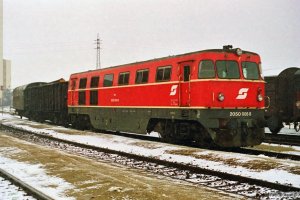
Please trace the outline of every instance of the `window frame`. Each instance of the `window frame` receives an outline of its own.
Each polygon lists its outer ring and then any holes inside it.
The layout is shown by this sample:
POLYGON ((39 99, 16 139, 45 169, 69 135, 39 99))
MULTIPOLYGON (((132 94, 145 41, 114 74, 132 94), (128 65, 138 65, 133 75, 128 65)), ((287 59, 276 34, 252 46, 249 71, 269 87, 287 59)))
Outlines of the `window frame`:
POLYGON ((240 67, 238 62, 235 60, 216 60, 215 63, 215 68, 217 73, 216 73, 218 78, 221 79, 241 79, 240 67), (222 61, 229 62, 233 62, 237 64, 236 66, 237 66, 238 77, 230 78, 226 76, 227 77, 223 77, 219 76, 219 72, 217 64, 219 62, 224 62, 222 61))
POLYGON ((79 83, 79 89, 86 89, 87 83, 87 78, 86 77, 84 78, 80 78, 79 83))
POLYGON ((108 74, 105 74, 104 76, 103 83, 103 87, 112 87, 113 86, 114 78, 114 74, 112 73, 108 74), (108 76, 111 76, 112 78, 112 80, 106 80, 107 75, 108 76), (110 83, 112 84, 108 84, 107 86, 106 81, 112 81, 110 83))
POLYGON ((135 76, 136 74, 135 79, 135 84, 145 84, 149 82, 149 72, 150 72, 149 68, 143 68, 145 69, 140 69, 136 70, 136 72, 135 76), (141 82, 138 82, 138 73, 139 73, 142 72, 142 75, 141 82), (147 72, 147 78, 146 82, 143 82, 144 76, 144 72, 147 72))
POLYGON ((198 65, 198 79, 209 79, 216 78, 216 73, 217 75, 216 70, 216 69, 214 60, 208 59, 203 59, 205 60, 200 60, 199 64, 198 65), (211 61, 213 67, 214 75, 215 76, 207 77, 200 77, 200 73, 201 69, 202 69, 201 64, 203 61, 211 61))
POLYGON ((118 85, 121 85, 119 86, 124 85, 129 85, 130 76, 130 72, 128 71, 124 72, 120 72, 118 78, 118 85), (126 79, 126 75, 128 75, 128 79, 126 83, 125 81, 126 79), (123 76, 122 79, 121 78, 121 76, 123 76), (120 81, 121 79, 123 81, 120 81))
POLYGON ((166 65, 168 66, 163 66, 157 67, 156 72, 155 81, 158 82, 167 82, 171 80, 172 74, 172 65, 166 65), (161 70, 163 70, 162 79, 160 80, 158 80, 158 74, 159 70, 163 69, 161 70), (170 69, 170 71, 168 79, 163 78, 165 77, 165 69, 170 69))
POLYGON ((93 76, 91 77, 90 88, 98 88, 99 87, 100 77, 101 76, 93 76), (96 79, 97 81, 97 85, 95 85, 96 80, 95 82, 94 80, 96 79))
POLYGON ((243 61, 242 60, 241 65, 242 74, 245 80, 260 80, 261 78, 259 67, 259 64, 255 62, 249 61, 243 61), (244 72, 244 68, 243 64, 246 63, 254 63, 256 65, 257 73, 257 78, 255 79, 251 79, 246 77, 244 72))

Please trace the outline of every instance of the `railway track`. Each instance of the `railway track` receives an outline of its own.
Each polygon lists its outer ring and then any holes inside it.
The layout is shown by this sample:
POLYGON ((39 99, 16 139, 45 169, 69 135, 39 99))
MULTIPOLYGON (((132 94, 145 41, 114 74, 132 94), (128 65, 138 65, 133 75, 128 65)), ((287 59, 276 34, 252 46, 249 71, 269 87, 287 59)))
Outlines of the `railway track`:
MULTIPOLYGON (((276 152, 260 150, 255 149, 243 148, 228 148, 208 147, 203 147, 193 143, 171 143, 173 144, 177 144, 188 147, 193 147, 212 150, 219 151, 223 151, 230 152, 239 153, 251 155, 264 155, 270 157, 272 157, 282 159, 287 159, 299 161, 300 159, 300 155, 290 154, 280 152, 276 152)), ((164 143, 169 143, 171 142, 166 142, 161 139, 162 138, 155 137, 151 137, 143 135, 115 132, 105 131, 101 131, 101 133, 112 134, 114 135, 127 137, 137 139, 149 141, 152 141, 164 143)))
MULTIPOLYGON (((264 155, 270 157, 282 159, 287 159, 299 161, 300 159, 300 155, 283 153, 281 152, 276 152, 260 150, 255 149, 243 148, 228 148, 208 147, 203 147, 193 143, 172 143, 175 144, 179 144, 183 146, 201 148, 218 151, 223 151, 230 152, 239 153, 251 155, 264 155)), ((164 142, 161 138, 155 137, 151 137, 143 135, 134 134, 105 131, 101 131, 101 133, 105 133, 110 134, 127 137, 137 139, 149 141, 152 141, 164 143, 171 143, 169 142, 164 142)))
POLYGON ((9 134, 22 139, 39 144, 55 148, 97 160, 101 160, 121 164, 133 168, 146 170, 155 174, 162 175, 176 179, 189 182, 201 186, 205 186, 217 189, 223 191, 236 194, 251 198, 270 198, 274 197, 278 198, 295 198, 300 195, 300 188, 296 188, 289 185, 283 185, 246 177, 211 170, 197 167, 192 165, 187 165, 179 163, 175 163, 150 157, 146 157, 137 155, 88 145, 64 140, 45 135, 42 135, 22 130, 17 130, 10 127, 1 126, 1 129, 9 134))
POLYGON ((11 174, 6 171, 2 169, 0 169, 0 185, 1 189, 0 194, 0 199, 14 199, 39 200, 53 200, 53 198, 52 198, 29 185, 11 174), (1 195, 1 191, 3 192, 1 195))
POLYGON ((271 143, 279 144, 288 145, 300 146, 300 136, 284 134, 277 134, 275 135, 270 133, 266 133, 265 136, 266 136, 264 142, 271 143))
MULTIPOLYGON (((193 147, 218 151, 222 151, 238 153, 246 154, 251 155, 264 155, 270 157, 282 159, 287 159, 299 161, 300 159, 300 155, 277 152, 261 150, 256 149, 242 148, 226 148, 210 147, 206 147, 200 146, 194 143, 171 143, 173 144, 177 144, 188 147, 193 147)), ((289 135, 276 135, 269 133, 265 133, 266 137, 264 141, 264 142, 271 143, 280 144, 291 145, 300 146, 300 138, 299 136, 289 135), (286 137, 287 139, 288 142, 285 142, 286 137)), ((111 131, 101 130, 102 131, 97 131, 105 134, 109 134, 126 137, 143 140, 150 141, 152 141, 164 143, 169 143, 171 142, 166 142, 161 138, 148 136, 148 135, 135 134, 122 132, 115 132, 111 131)), ((48 121, 48 124, 52 125, 56 125, 54 124, 48 121)), ((96 131, 98 130, 93 130, 96 131)))

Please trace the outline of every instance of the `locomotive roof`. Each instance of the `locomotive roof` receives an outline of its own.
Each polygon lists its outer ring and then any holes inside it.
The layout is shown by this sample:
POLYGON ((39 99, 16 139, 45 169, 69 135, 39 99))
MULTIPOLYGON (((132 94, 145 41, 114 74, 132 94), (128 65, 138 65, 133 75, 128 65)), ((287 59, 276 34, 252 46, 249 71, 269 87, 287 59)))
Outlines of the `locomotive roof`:
MULTIPOLYGON (((181 54, 168 56, 157 58, 147 60, 143 61, 139 61, 130 63, 113 66, 101 69, 97 69, 80 72, 74 73, 72 74, 76 75, 74 74, 79 74, 87 72, 98 71, 115 68, 120 67, 128 66, 131 65, 136 64, 140 64, 152 61, 157 61, 166 59, 170 58, 174 58, 183 56, 195 54, 199 53, 214 52, 234 53, 235 53, 237 49, 238 48, 233 48, 235 49, 210 49, 197 51, 181 54)), ((252 52, 243 50, 243 53, 257 55, 259 54, 252 52)))

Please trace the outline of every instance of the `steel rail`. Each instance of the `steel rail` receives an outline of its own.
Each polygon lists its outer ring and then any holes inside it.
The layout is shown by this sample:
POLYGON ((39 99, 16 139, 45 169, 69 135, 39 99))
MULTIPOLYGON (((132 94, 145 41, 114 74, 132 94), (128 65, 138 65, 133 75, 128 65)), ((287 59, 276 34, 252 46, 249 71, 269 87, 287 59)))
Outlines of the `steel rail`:
POLYGON ((288 145, 300 146, 300 136, 284 134, 274 134, 266 133, 265 136, 264 142, 269 143, 281 144, 288 145))
POLYGON ((40 191, 31 186, 18 178, 14 176, 8 172, 0 168, 0 176, 1 176, 6 179, 13 183, 15 185, 23 189, 26 193, 39 200, 54 200, 54 199, 40 191))
POLYGON ((200 146, 194 143, 178 143, 164 142, 162 138, 152 137, 145 135, 133 134, 131 133, 115 132, 100 130, 102 131, 97 131, 105 134, 109 134, 126 137, 143 140, 149 141, 153 141, 157 142, 181 145, 183 146, 190 147, 205 149, 217 151, 221 151, 238 153, 250 155, 264 155, 270 157, 281 159, 287 159, 299 161, 300 159, 300 155, 284 153, 280 152, 262 150, 252 149, 247 147, 231 148, 210 147, 206 147, 200 146))

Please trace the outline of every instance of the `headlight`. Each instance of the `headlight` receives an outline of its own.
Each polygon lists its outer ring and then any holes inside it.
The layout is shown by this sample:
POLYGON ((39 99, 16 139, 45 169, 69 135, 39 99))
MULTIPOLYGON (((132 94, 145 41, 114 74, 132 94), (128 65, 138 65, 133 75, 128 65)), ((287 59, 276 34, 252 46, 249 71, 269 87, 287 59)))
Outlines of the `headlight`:
POLYGON ((296 104, 296 106, 299 110, 300 108, 300 101, 297 101, 296 104))
POLYGON ((242 54, 242 50, 239 48, 236 49, 236 54, 239 56, 243 55, 242 54))
POLYGON ((218 100, 222 102, 222 100, 223 102, 225 98, 223 93, 219 93, 218 96, 218 100))
POLYGON ((263 96, 260 94, 258 94, 257 99, 260 103, 263 99, 263 96))

